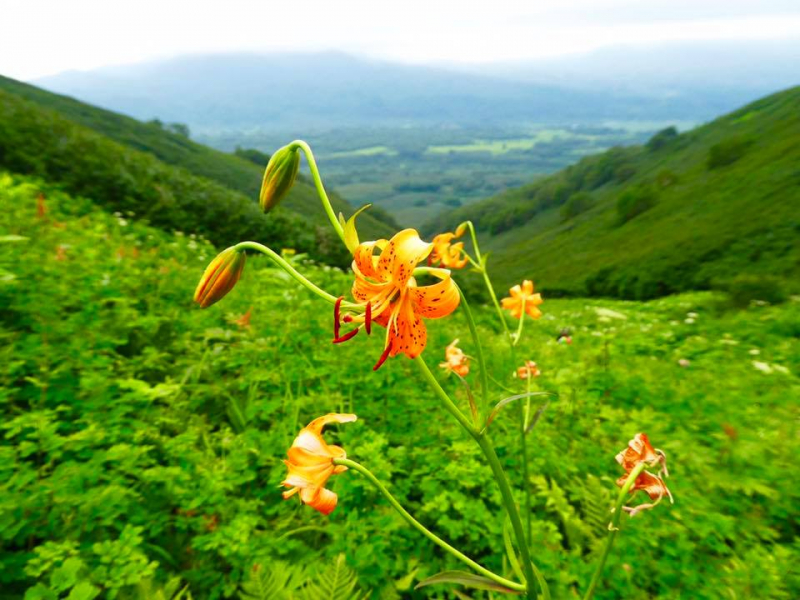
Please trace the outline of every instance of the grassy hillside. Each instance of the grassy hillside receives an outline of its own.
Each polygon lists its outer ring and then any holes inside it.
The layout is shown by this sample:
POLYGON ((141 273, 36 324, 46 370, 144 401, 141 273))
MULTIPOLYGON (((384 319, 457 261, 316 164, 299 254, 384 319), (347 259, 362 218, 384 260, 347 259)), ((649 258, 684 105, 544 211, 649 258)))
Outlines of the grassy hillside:
POLYGON ((699 128, 677 136, 673 129, 658 133, 644 146, 614 149, 587 158, 557 174, 441 216, 423 228, 429 233, 450 229, 463 219, 472 219, 482 232, 491 234, 492 270, 504 284, 514 283, 533 271, 542 287, 556 293, 607 295, 643 299, 690 289, 747 284, 765 288, 759 294, 770 295, 774 284, 766 276, 797 282, 800 277, 800 90, 794 88, 765 98, 699 128))
MULTIPOLYGON (((486 566, 514 576, 502 555, 502 510, 486 464, 453 419, 443 418, 433 393, 419 381, 417 369, 403 356, 372 372, 384 336, 360 336, 348 344, 332 345, 330 308, 254 255, 237 289, 211 310, 199 310, 190 302, 195 283, 215 251, 206 241, 171 234, 116 216, 39 181, 0 173, 0 466, 0 598, 107 598, 153 600, 173 576, 198 600, 234 599, 248 585, 253 597, 276 599, 282 595, 257 594, 256 578, 275 572, 284 583, 307 587, 342 555, 372 599, 444 598, 443 588, 412 589, 416 583, 440 570, 463 567, 408 526, 363 478, 351 471, 331 480, 341 504, 328 518, 280 496, 284 454, 301 426, 326 411, 356 412, 359 421, 325 435, 374 471, 421 521, 486 566), (38 195, 43 194, 46 215, 37 213, 38 195)), ((668 454, 675 502, 624 521, 599 598, 637 600, 748 598, 790 600, 800 595, 796 510, 800 500, 796 406, 788 401, 800 387, 799 302, 724 312, 717 294, 693 293, 646 303, 599 300, 547 300, 543 320, 528 324, 517 355, 534 358, 543 370, 535 385, 558 393, 530 436, 533 548, 555 599, 581 597, 604 542, 619 469, 613 456, 641 429, 668 454), (556 344, 556 334, 565 325, 572 329, 573 344, 556 344)), ((508 353, 491 310, 476 306, 474 312, 493 372, 505 386, 521 386, 505 368, 508 353)), ((505 410, 492 425, 493 438, 516 491, 523 485, 514 411, 505 410)), ((461 309, 452 317, 430 323, 426 361, 436 363, 449 342, 458 336, 466 353, 474 354, 461 309)), ((336 295, 349 289, 353 278, 337 270, 302 264, 309 278, 336 295)), ((461 382, 437 374, 443 386, 468 410, 461 382)))
MULTIPOLYGON (((209 179, 253 199, 258 197, 265 164, 256 164, 239 156, 218 151, 192 141, 186 137, 165 128, 157 122, 144 123, 128 117, 83 103, 68 97, 52 93, 18 81, 0 76, 0 91, 22 98, 44 108, 55 111, 61 116, 133 149, 151 154, 164 163, 183 168, 195 175, 209 179)), ((324 225, 328 222, 320 208, 320 202, 312 184, 301 177, 297 184, 282 205, 314 225, 324 225)), ((387 234, 394 226, 393 220, 383 211, 374 207, 358 220, 368 238, 387 234)), ((335 210, 350 214, 354 208, 333 192, 331 199, 335 210)))

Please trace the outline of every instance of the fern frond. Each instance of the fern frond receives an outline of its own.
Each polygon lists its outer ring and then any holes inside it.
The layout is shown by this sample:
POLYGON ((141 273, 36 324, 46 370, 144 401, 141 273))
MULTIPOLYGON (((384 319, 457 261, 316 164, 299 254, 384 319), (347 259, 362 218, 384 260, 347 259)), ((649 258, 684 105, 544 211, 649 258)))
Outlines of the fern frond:
POLYGON ((240 600, 293 600, 292 592, 298 589, 302 580, 302 569, 280 561, 276 561, 266 565, 257 563, 249 572, 248 578, 242 582, 239 596, 240 600))
POLYGON ((336 562, 318 576, 315 580, 307 583, 302 590, 300 597, 304 600, 363 600, 368 596, 359 589, 357 577, 353 571, 346 566, 344 554, 337 556, 336 562))

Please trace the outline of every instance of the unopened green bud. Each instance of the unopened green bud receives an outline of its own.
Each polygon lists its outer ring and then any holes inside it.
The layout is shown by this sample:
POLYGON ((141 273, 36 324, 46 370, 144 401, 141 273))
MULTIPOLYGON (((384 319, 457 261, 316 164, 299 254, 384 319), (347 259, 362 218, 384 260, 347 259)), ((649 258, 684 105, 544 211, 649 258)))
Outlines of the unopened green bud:
POLYGON ((245 265, 246 255, 244 251, 237 251, 235 247, 230 247, 220 253, 209 265, 205 271, 195 291, 194 300, 202 308, 206 308, 220 300, 231 291, 240 278, 245 265))
POLYGON ((276 151, 270 159, 265 171, 259 198, 261 208, 266 213, 276 207, 289 191, 293 185, 297 175, 300 163, 300 149, 297 145, 289 144, 276 151))

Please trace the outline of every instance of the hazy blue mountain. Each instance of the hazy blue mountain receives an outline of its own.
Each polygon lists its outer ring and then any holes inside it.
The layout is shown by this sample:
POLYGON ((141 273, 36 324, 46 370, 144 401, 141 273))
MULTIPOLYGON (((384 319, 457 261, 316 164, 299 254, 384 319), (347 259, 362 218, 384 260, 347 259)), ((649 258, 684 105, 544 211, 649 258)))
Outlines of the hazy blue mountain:
MULTIPOLYGON (((667 119, 703 121, 742 100, 738 97, 720 103, 718 90, 652 94, 645 84, 640 89, 604 85, 577 71, 574 80, 531 81, 525 68, 498 67, 495 72, 470 73, 439 67, 415 66, 357 58, 339 53, 257 55, 242 53, 175 58, 125 66, 109 67, 87 72, 68 72, 36 80, 37 85, 142 119, 154 118, 187 123, 195 131, 244 130, 254 128, 277 130, 342 127, 455 124, 586 122, 614 119, 641 120, 667 119), (578 86, 581 76, 587 83, 578 86)), ((723 99, 732 92, 722 91, 723 99)))

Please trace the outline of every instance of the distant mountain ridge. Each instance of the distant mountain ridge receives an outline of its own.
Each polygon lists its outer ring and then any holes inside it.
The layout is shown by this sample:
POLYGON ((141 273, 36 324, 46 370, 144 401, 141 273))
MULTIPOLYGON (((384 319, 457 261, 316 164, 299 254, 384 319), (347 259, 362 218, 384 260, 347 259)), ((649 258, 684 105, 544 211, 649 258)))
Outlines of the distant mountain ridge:
POLYGON ((526 81, 491 73, 468 73, 440 67, 418 66, 358 58, 340 53, 308 54, 225 54, 180 57, 125 66, 108 67, 86 72, 68 72, 36 80, 37 85, 142 119, 156 118, 186 123, 194 130, 203 132, 250 129, 307 131, 316 128, 439 124, 598 121, 607 119, 676 120, 703 121, 736 104, 721 103, 700 93, 656 96, 644 92, 599 85, 581 87, 561 82, 526 81))
POLYGON ((454 229, 463 220, 472 220, 484 236, 493 275, 505 286, 533 276, 545 293, 579 295, 606 295, 641 300, 686 290, 732 285, 731 294, 742 293, 740 278, 782 279, 791 290, 800 290, 800 86, 758 100, 703 126, 680 135, 672 128, 655 135, 647 145, 613 149, 587 158, 555 174, 442 215, 422 227, 426 235, 454 229))

